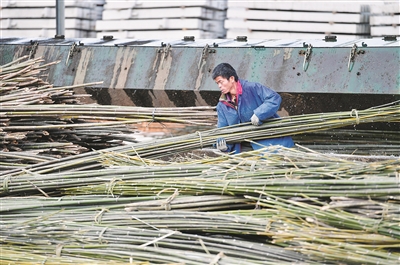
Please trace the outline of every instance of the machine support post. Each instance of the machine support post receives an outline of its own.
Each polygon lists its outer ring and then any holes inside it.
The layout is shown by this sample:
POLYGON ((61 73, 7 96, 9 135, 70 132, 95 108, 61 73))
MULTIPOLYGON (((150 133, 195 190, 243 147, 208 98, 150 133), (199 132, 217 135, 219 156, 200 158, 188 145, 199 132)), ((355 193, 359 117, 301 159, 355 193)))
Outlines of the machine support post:
POLYGON ((56 35, 60 36, 61 35, 65 35, 65 7, 64 0, 56 0, 56 35))

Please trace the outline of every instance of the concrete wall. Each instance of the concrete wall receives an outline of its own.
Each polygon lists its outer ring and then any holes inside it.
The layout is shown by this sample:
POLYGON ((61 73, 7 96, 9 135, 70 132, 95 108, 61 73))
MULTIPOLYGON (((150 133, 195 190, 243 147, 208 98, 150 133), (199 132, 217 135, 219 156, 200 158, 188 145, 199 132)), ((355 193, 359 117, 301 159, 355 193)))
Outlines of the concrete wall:
MULTIPOLYGON (((269 39, 297 38, 295 39, 314 38, 329 35, 354 39, 376 37, 381 37, 387 35, 400 35, 400 6, 398 1, 317 1, 240 1, 218 0, 169 1, 107 0, 67 0, 65 4, 65 38, 101 37, 105 35, 112 35, 116 38, 146 39, 151 38, 163 39, 168 38, 175 39, 190 36, 203 39, 224 38, 235 38, 242 35, 252 38, 269 39)), ((28 1, 4 0, 0 2, 2 15, 0 22, 2 37, 52 37, 56 34, 55 23, 55 0, 28 1)))

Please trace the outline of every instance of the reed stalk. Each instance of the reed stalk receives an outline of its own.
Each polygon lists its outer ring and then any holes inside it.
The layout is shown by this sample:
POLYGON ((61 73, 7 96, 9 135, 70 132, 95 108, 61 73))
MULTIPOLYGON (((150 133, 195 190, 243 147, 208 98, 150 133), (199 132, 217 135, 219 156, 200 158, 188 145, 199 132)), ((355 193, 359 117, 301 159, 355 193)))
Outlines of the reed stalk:
MULTIPOLYGON (((248 124, 241 124, 224 128, 220 128, 174 137, 159 139, 149 142, 116 147, 103 150, 106 152, 115 152, 132 156, 137 156, 157 159, 183 152, 201 148, 209 147, 214 144, 216 139, 223 136, 229 142, 253 141, 262 138, 269 138, 288 135, 294 135, 314 131, 325 130, 365 122, 389 121, 398 122, 400 117, 400 110, 397 103, 392 106, 386 106, 382 108, 375 108, 357 112, 357 117, 353 117, 355 112, 339 112, 337 113, 304 115, 272 120, 260 126, 252 126, 248 124), (314 127, 313 123, 319 125, 314 127)), ((76 171, 80 164, 84 164, 90 162, 79 155, 73 163, 76 171)), ((100 153, 92 152, 84 155, 92 162, 99 160, 100 153)), ((60 166, 56 166, 58 170, 62 167, 66 169, 71 167, 71 163, 66 160, 59 160, 60 166)), ((29 170, 43 172, 40 164, 29 170)))

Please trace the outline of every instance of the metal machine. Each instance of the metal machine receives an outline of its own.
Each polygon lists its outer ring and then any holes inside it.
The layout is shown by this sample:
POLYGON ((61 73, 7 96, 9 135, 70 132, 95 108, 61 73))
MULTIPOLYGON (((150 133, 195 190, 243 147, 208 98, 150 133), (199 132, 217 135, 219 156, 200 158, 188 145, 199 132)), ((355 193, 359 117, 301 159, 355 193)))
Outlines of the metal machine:
POLYGON ((211 77, 211 70, 220 62, 228 62, 236 68, 240 78, 260 82, 280 93, 283 97, 282 108, 283 115, 292 115, 305 113, 348 110, 354 108, 365 108, 394 101, 400 99, 400 41, 394 36, 389 36, 382 39, 339 39, 333 36, 317 39, 298 40, 290 39, 248 39, 244 36, 239 36, 235 39, 196 39, 188 35, 181 39, 150 40, 128 39, 115 39, 111 36, 105 36, 101 39, 64 39, 62 35, 54 38, 39 38, 35 39, 17 38, 0 38, 1 52, 0 64, 2 65, 27 54, 30 58, 42 56, 47 62, 61 61, 50 69, 47 75, 47 81, 57 86, 65 86, 99 81, 103 81, 102 85, 86 88, 84 92, 92 95, 92 102, 103 104, 164 107, 210 105, 216 105, 220 92, 211 77))

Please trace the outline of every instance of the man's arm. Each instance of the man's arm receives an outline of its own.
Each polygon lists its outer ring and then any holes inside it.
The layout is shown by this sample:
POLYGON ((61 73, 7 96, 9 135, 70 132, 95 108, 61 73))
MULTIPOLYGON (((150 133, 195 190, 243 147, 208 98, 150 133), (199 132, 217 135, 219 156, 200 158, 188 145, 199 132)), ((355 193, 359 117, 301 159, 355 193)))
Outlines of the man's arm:
MULTIPOLYGON (((220 128, 224 127, 229 126, 229 123, 226 114, 224 110, 225 106, 221 106, 220 104, 221 104, 220 102, 217 106, 217 114, 218 118, 217 127, 220 128)), ((224 144, 226 144, 227 149, 224 150, 224 152, 229 152, 233 151, 235 144, 227 144, 224 138, 218 138, 216 142, 216 146, 219 150, 218 145, 219 143, 224 142, 224 144)))
POLYGON ((217 118, 218 116, 217 127, 219 128, 228 126, 229 124, 226 117, 225 113, 222 106, 221 107, 220 102, 217 106, 216 111, 217 109, 217 118))
POLYGON ((262 103, 255 110, 254 108, 254 113, 258 118, 261 121, 268 119, 272 117, 276 114, 279 109, 282 100, 280 95, 276 92, 275 91, 260 84, 255 85, 255 91, 257 95, 260 99, 262 103))

